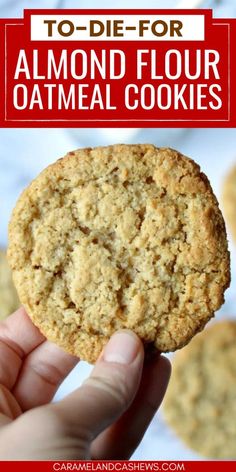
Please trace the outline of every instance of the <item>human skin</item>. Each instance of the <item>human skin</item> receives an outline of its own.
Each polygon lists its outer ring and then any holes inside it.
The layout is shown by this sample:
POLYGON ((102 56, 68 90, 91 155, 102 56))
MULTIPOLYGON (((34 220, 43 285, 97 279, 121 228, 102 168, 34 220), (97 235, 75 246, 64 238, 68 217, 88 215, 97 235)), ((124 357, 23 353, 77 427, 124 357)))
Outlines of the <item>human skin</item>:
POLYGON ((145 358, 143 344, 133 332, 126 330, 115 333, 106 346, 98 360, 90 376, 82 386, 57 403, 50 403, 60 384, 79 360, 65 352, 55 345, 47 341, 30 320, 24 309, 22 307, 0 324, 0 460, 48 460, 105 459, 128 459, 137 447, 162 400, 167 386, 170 374, 170 363, 166 358, 158 354, 145 358))

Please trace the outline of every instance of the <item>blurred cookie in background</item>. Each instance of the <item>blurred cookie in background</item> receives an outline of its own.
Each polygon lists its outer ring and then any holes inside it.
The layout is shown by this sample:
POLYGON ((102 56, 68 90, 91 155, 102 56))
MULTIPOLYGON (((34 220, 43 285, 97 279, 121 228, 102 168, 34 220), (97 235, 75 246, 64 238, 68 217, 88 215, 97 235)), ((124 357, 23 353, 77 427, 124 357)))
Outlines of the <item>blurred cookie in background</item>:
POLYGON ((214 324, 192 340, 190 344, 175 355, 173 361, 173 373, 164 403, 164 416, 169 424, 186 444, 201 455, 214 459, 236 459, 236 453, 236 322, 230 319, 214 324))
POLYGON ((224 211, 224 215, 228 224, 233 237, 235 244, 236 242, 236 163, 226 176, 223 186, 222 199, 223 207, 224 211))
POLYGON ((4 250, 0 249, 0 321, 7 317, 7 316, 13 312, 19 307, 20 303, 13 283, 12 278, 10 267, 9 267, 5 252, 4 250))

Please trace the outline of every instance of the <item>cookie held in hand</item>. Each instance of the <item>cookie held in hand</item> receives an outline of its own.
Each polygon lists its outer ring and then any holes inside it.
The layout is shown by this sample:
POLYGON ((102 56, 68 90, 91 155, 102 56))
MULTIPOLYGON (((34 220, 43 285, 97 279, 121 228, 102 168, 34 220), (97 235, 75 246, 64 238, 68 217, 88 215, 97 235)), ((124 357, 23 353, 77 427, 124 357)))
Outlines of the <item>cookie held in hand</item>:
POLYGON ((133 329, 146 343, 152 343, 159 351, 172 351, 185 345, 196 332, 200 331, 224 301, 224 291, 229 285, 229 258, 224 222, 215 197, 206 176, 200 172, 199 166, 176 151, 142 144, 138 145, 120 145, 75 150, 43 171, 22 194, 13 212, 9 230, 9 258, 19 296, 29 315, 45 336, 66 350, 90 362, 95 361, 113 332, 121 328, 133 329))
POLYGON ((226 222, 229 226, 231 232, 235 243, 236 243, 236 165, 231 168, 224 181, 223 187, 222 200, 226 222))

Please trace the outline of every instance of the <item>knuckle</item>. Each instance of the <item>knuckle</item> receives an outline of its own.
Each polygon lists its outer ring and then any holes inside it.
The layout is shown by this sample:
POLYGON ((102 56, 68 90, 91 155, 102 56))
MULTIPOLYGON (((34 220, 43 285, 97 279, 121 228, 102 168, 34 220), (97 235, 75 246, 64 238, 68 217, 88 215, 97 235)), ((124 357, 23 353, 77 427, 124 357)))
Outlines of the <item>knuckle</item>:
POLYGON ((61 373, 59 369, 55 366, 49 362, 36 363, 34 362, 29 362, 28 366, 28 369, 32 371, 34 375, 35 375, 41 379, 46 383, 54 387, 58 384, 61 378, 61 373))
POLYGON ((36 408, 29 412, 31 416, 31 423, 39 426, 39 430, 43 430, 48 437, 54 437, 63 436, 66 431, 66 423, 63 418, 60 414, 58 410, 52 405, 48 405, 50 406, 45 406, 36 408))
POLYGON ((121 371, 113 370, 112 376, 100 375, 93 375, 85 381, 85 385, 89 385, 95 388, 102 390, 116 401, 121 408, 125 409, 129 406, 131 399, 131 393, 127 379, 125 373, 121 371))

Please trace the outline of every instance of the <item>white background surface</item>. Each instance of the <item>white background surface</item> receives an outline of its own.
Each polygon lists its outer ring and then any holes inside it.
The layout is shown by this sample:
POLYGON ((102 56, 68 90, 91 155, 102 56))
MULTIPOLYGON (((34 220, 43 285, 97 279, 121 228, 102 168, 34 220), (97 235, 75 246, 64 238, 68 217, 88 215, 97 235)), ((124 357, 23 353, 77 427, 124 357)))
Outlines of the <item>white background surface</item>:
MULTIPOLYGON (((24 187, 47 165, 63 155, 68 151, 81 146, 88 145, 105 144, 117 142, 150 142, 160 146, 168 146, 176 148, 183 153, 191 157, 201 165, 202 169, 208 176, 215 192, 220 200, 223 177, 234 162, 236 165, 236 129, 179 129, 169 130, 147 129, 137 130, 133 129, 77 130, 51 129, 0 129, 0 215, 1 219, 0 232, 0 245, 5 246, 7 242, 7 225, 11 211, 17 198, 24 187)), ((132 458, 137 459, 159 460, 175 459, 199 459, 197 455, 184 447, 181 443, 168 428, 159 414, 153 421, 142 442, 132 458)), ((74 1, 67 0, 63 2, 40 0, 34 2, 30 1, 0 1, 1 17, 22 16, 22 8, 49 8, 56 7, 60 3, 64 8, 95 7, 111 8, 110 1, 106 0, 97 1, 87 0, 74 1)), ((236 312, 236 294, 235 250, 230 240, 230 246, 232 254, 232 281, 231 286, 226 293, 226 302, 217 315, 217 319, 227 316, 234 316, 236 312)), ((61 398, 67 393, 80 385, 81 381, 87 376, 91 368, 85 363, 81 362, 68 377, 59 390, 56 399, 61 398)), ((175 1, 122 0, 112 2, 112 8, 149 8, 172 7, 176 5, 175 1)), ((236 16, 236 0, 224 0, 216 2, 203 2, 203 6, 216 5, 215 16, 236 16)))

